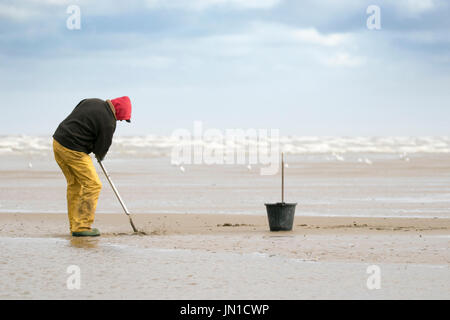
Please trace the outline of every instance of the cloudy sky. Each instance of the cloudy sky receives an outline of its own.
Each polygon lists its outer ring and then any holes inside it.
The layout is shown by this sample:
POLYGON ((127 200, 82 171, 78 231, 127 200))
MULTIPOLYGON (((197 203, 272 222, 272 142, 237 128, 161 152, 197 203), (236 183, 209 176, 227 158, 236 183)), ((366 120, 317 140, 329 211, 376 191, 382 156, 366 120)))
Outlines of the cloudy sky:
POLYGON ((194 120, 203 121, 205 127, 224 128, 279 128, 282 134, 311 135, 449 135, 450 99, 450 3, 444 0, 303 0, 132 0, 128 1, 80 0, 0 0, 0 75, 1 119, 0 134, 52 134, 59 123, 81 99, 88 97, 108 98, 129 95, 133 104, 133 123, 120 123, 117 132, 122 135, 141 134, 169 134, 178 128, 192 128, 194 120), (366 11, 369 4, 380 7, 381 30, 368 30, 366 21, 370 15, 366 11), (81 13, 81 30, 67 29, 68 8, 77 4, 81 13))

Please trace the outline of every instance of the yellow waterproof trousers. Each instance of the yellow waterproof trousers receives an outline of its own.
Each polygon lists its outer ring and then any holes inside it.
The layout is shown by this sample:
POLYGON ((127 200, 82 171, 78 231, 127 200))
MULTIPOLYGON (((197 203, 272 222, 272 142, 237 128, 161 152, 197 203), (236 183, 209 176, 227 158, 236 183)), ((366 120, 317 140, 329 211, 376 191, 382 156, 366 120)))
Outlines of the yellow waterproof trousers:
POLYGON ((64 147, 55 140, 53 140, 53 146, 55 159, 62 171, 67 181, 67 197, 68 215, 71 232, 77 232, 91 230, 91 226, 94 221, 96 207, 102 185, 98 176, 91 158, 89 155, 83 152, 74 151, 64 147))

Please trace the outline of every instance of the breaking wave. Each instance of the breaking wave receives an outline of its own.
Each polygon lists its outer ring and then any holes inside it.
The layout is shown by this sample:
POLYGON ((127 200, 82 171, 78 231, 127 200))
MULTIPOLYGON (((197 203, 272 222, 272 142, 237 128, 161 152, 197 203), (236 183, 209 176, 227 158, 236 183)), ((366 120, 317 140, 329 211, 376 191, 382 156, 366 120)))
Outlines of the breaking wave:
MULTIPOLYGON (((279 141, 281 149, 285 152, 291 154, 321 154, 368 153, 384 153, 388 154, 395 153, 405 154, 426 153, 432 153, 439 154, 450 153, 450 137, 446 136, 436 137, 344 137, 282 136, 279 141)), ((200 141, 181 141, 176 138, 169 136, 145 135, 147 136, 115 136, 110 150, 112 154, 117 154, 147 156, 170 156, 173 147, 178 146, 198 144, 214 149, 219 148, 225 151, 230 148, 234 150, 247 149, 249 145, 267 145, 273 142, 270 138, 258 140, 223 142, 224 143, 200 141)), ((52 150, 52 138, 48 136, 9 135, 0 137, 0 154, 50 154, 52 150)))

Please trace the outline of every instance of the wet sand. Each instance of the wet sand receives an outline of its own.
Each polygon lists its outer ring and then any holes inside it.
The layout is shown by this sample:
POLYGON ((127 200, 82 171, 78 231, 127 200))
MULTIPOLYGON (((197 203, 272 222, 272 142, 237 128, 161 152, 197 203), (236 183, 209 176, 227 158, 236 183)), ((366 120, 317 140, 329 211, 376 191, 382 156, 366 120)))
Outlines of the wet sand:
POLYGON ((171 166, 168 158, 110 158, 105 164, 133 216, 136 226, 146 232, 146 236, 133 235, 129 222, 104 178, 95 223, 102 233, 102 237, 87 239, 74 238, 69 235, 65 198, 65 180, 51 156, 5 156, 0 159, 0 299, 7 299, 326 299, 450 299, 450 155, 408 155, 409 162, 396 155, 356 155, 347 154, 344 161, 333 159, 331 155, 289 156, 289 166, 286 172, 286 200, 298 203, 293 232, 270 232, 263 203, 280 201, 280 176, 260 176, 256 166, 249 170, 246 166, 186 166, 182 172, 178 166, 171 166), (69 265, 78 265, 81 271, 81 290, 69 290, 66 285, 69 265), (378 265, 381 271, 381 290, 369 290, 367 267, 378 265), (371 164, 358 162, 370 156, 371 164))
POLYGON ((67 217, 62 214, 35 214, 5 213, 0 215, 0 297, 4 299, 67 299, 91 299, 306 299, 322 298, 329 299, 413 299, 450 298, 450 219, 373 218, 351 217, 308 217, 297 215, 292 232, 269 232, 266 217, 253 215, 157 214, 139 214, 133 216, 134 223, 148 235, 133 235, 126 216, 119 214, 97 214, 95 225, 104 233, 99 238, 73 238, 67 232, 67 217), (68 290, 66 284, 68 276, 66 270, 69 265, 78 265, 83 275, 81 290, 68 290), (382 273, 381 290, 367 289, 367 268, 370 264, 379 266, 382 273))
MULTIPOLYGON (((344 161, 330 159, 330 155, 287 156, 289 165, 285 172, 285 201, 298 203, 297 212, 310 216, 357 216, 380 217, 450 217, 450 155, 409 155, 408 162, 396 155, 356 155, 347 154, 344 161), (373 163, 369 164, 357 162, 361 158, 370 158, 373 163)), ((170 158, 117 158, 110 156, 104 163, 127 205, 130 212, 137 214, 187 213, 192 214, 236 214, 265 215, 264 203, 280 202, 280 175, 261 177, 258 165, 248 169, 246 165, 211 166, 203 165, 184 166, 184 171, 170 164, 170 158)), ((66 183, 63 175, 52 157, 38 156, 20 157, 1 156, 0 161, 0 212, 37 213, 66 213, 66 183)), ((98 213, 120 213, 121 209, 100 168, 96 165, 103 186, 97 209, 98 213)))
MULTIPOLYGON (((235 252, 239 253, 250 252, 263 252, 301 259, 335 261, 359 261, 438 264, 450 264, 450 219, 400 218, 332 217, 309 217, 296 215, 293 230, 288 232, 270 232, 267 220, 265 216, 239 215, 173 214, 168 215, 148 214, 131 215, 135 224, 139 230, 145 232, 145 236, 134 235, 127 217, 123 214, 97 214, 94 225, 100 229, 104 240, 113 243, 126 243, 168 249, 184 249, 235 252), (279 245, 284 241, 271 242, 270 239, 285 239, 283 245, 279 245), (440 242, 442 246, 434 246, 440 242)), ((0 237, 53 238, 72 240, 68 228, 67 216, 60 214, 15 214, 0 214, 0 237)))

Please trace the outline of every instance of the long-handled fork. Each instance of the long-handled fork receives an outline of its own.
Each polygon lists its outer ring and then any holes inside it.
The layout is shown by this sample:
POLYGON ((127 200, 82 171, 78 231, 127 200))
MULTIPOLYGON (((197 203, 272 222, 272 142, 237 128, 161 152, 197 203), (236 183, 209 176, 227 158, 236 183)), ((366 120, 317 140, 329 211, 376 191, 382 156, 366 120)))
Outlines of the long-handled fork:
POLYGON ((102 162, 98 158, 97 160, 106 177, 112 188, 122 207, 125 213, 129 218, 129 220, 134 232, 137 233, 142 233, 144 232, 139 232, 135 226, 132 220, 130 213, 127 208, 117 190, 109 175, 102 162))

